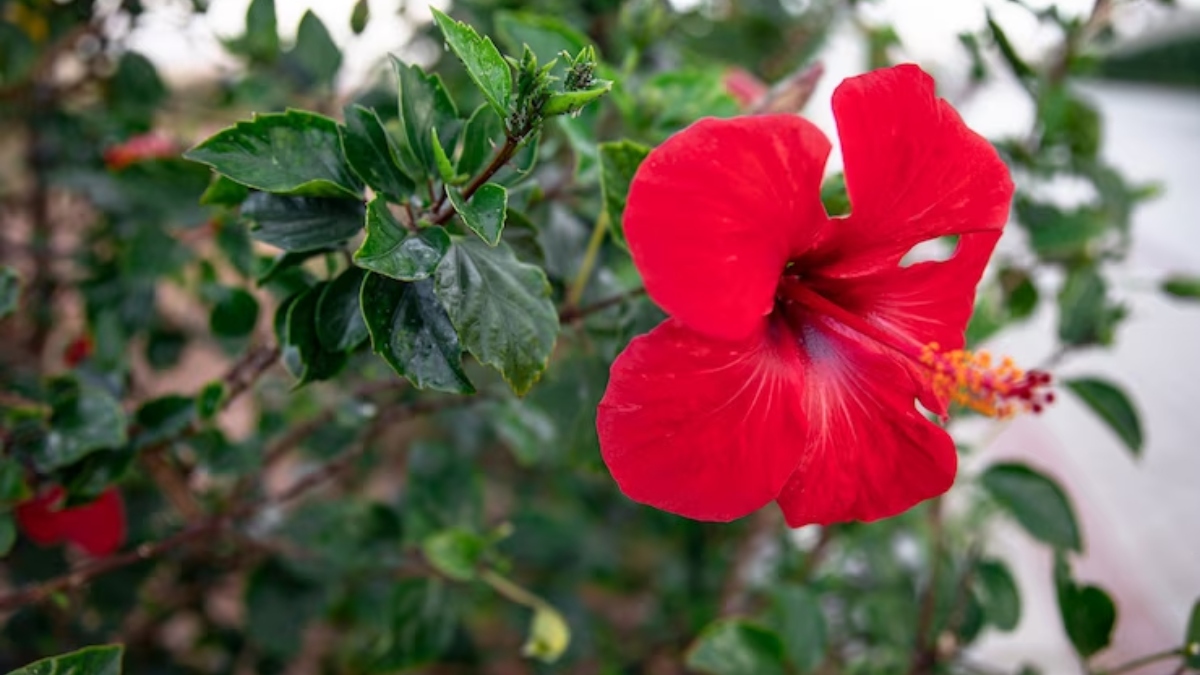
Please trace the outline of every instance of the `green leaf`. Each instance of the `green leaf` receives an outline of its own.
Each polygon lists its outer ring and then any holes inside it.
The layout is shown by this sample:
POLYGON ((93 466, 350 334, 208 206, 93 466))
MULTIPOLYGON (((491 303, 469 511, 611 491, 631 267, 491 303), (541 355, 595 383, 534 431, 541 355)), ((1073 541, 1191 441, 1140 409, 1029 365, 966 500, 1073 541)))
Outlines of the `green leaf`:
POLYGON ((146 57, 133 51, 126 51, 120 58, 116 71, 107 84, 108 104, 106 116, 119 120, 132 129, 149 130, 153 125, 159 109, 169 94, 153 63, 146 57))
POLYGON ((795 584, 778 585, 770 591, 771 604, 770 609, 771 625, 783 642, 787 659, 801 672, 811 672, 825 660, 827 628, 825 618, 817 597, 810 590, 795 584))
POLYGON ((331 88, 342 62, 342 54, 323 22, 310 10, 304 13, 298 28, 295 45, 289 55, 296 62, 309 78, 322 88, 331 88))
POLYGON ((442 227, 428 227, 413 233, 406 229, 390 212, 387 202, 381 198, 375 198, 368 207, 366 222, 366 237, 354 255, 355 264, 365 269, 402 281, 415 281, 429 277, 436 268, 450 247, 450 237, 442 227))
POLYGON ((364 226, 363 204, 345 200, 278 196, 260 192, 250 195, 242 209, 242 216, 250 223, 252 236, 263 242, 291 252, 304 252, 334 247, 357 234, 364 226))
POLYGON ((1187 300, 1200 300, 1200 277, 1183 275, 1172 275, 1163 280, 1161 286, 1161 290, 1165 293, 1174 297, 1187 300))
POLYGON ((462 529, 449 529, 437 533, 425 539, 422 545, 422 551, 427 561, 439 572, 452 579, 459 581, 469 581, 476 577, 481 560, 487 548, 487 541, 479 535, 462 529))
POLYGON ((246 587, 245 603, 246 611, 245 633, 255 644, 268 653, 283 658, 296 654, 302 645, 303 633, 309 621, 317 616, 323 601, 323 593, 320 587, 296 574, 286 566, 275 560, 269 560, 252 573, 246 587))
POLYGON ((1122 306, 1109 304, 1107 297, 1107 284, 1093 265, 1071 269, 1059 295, 1059 305, 1060 311, 1058 331, 1060 340, 1069 345, 1111 344, 1114 338, 1116 326, 1125 317, 1125 310, 1122 306))
POLYGON ((370 18, 370 10, 368 0, 358 0, 355 5, 351 15, 350 23, 352 31, 356 36, 361 35, 366 28, 370 18))
POLYGON ((221 411, 221 407, 225 400, 225 384, 220 381, 212 381, 205 385, 196 396, 196 413, 200 419, 209 420, 221 411))
POLYGON ((831 216, 843 216, 850 214, 850 206, 848 194, 845 182, 845 172, 839 172, 824 180, 821 187, 821 199, 827 213, 831 216))
POLYGON ((280 48, 277 27, 277 20, 274 0, 252 0, 246 14, 246 31, 240 45, 242 52, 258 61, 269 63, 274 61, 278 56, 280 48))
POLYGON ((1056 482, 1027 466, 1019 463, 1006 463, 990 466, 981 477, 981 483, 998 503, 1003 507, 1035 538, 1055 547, 1080 552, 1083 547, 1076 519, 1068 499, 1056 482))
POLYGON ((383 124, 374 110, 355 105, 345 108, 345 126, 339 127, 344 154, 353 171, 370 187, 396 203, 409 199, 415 187, 413 180, 405 174, 394 158, 393 145, 383 124))
POLYGON ((441 143, 436 128, 431 130, 431 146, 434 152, 435 163, 438 174, 447 186, 461 182, 457 178, 455 174, 454 168, 449 157, 441 143))
POLYGON ((473 194, 470 200, 465 200, 457 188, 447 187, 447 194, 455 210, 461 217, 466 225, 490 246, 495 246, 499 243, 505 222, 507 207, 507 190, 502 186, 492 183, 486 183, 473 194))
POLYGON ((399 118, 406 141, 407 152, 411 153, 415 166, 421 173, 421 177, 437 177, 437 167, 432 130, 436 129, 439 139, 449 147, 454 146, 460 124, 456 107, 437 75, 428 75, 418 66, 405 64, 392 56, 392 63, 398 79, 399 99, 399 118))
POLYGON ((779 636, 770 631, 740 619, 721 619, 707 626, 688 650, 685 663, 689 669, 712 675, 784 675, 784 646, 779 636))
POLYGON ((6 511, 0 511, 0 558, 6 556, 11 550, 16 541, 17 531, 15 520, 12 514, 6 511))
POLYGON ((509 101, 512 93, 512 75, 509 65, 489 38, 480 36, 473 27, 453 19, 436 9, 431 9, 433 15, 448 45, 465 65, 468 74, 479 88, 490 105, 502 117, 507 117, 509 101))
POLYGON ((327 285, 323 283, 316 285, 304 292, 288 305, 281 305, 280 311, 286 310, 280 342, 283 363, 293 375, 299 379, 298 387, 314 381, 329 379, 341 371, 348 359, 346 352, 326 350, 318 337, 316 322, 318 302, 327 285))
POLYGON ((15 458, 0 456, 0 505, 10 505, 23 501, 31 496, 31 491, 25 482, 25 470, 21 463, 15 458))
POLYGON ((419 388, 459 393, 473 393, 474 389, 462 368, 459 338, 446 312, 434 294, 432 281, 401 282, 376 274, 369 274, 362 287, 361 304, 366 324, 370 333, 373 350, 388 362, 394 370, 419 388))
POLYGON ((243 185, 263 191, 293 196, 361 199, 362 186, 343 155, 337 122, 312 112, 289 110, 284 113, 261 114, 219 132, 184 154, 186 158, 209 166, 219 173, 243 185))
POLYGON ((559 328, 557 312, 551 299, 549 284, 542 269, 518 261, 510 248, 504 242, 493 248, 477 240, 469 238, 457 238, 434 276, 435 290, 466 348, 481 362, 498 370, 518 395, 524 395, 546 368, 559 328))
POLYGON ((1055 560, 1054 576, 1060 613, 1064 627, 1071 642, 1080 656, 1086 659, 1107 647, 1110 643, 1116 620, 1116 607, 1109 595, 1101 588, 1094 586, 1079 586, 1073 581, 1069 564, 1060 551, 1055 560))
POLYGON ((107 645, 89 647, 68 653, 43 659, 9 672, 8 675, 121 675, 122 671, 123 645, 107 645))
POLYGON ((0 85, 7 86, 24 80, 30 70, 37 61, 39 50, 27 34, 20 28, 4 20, 0 20, 0 85))
POLYGON ((1200 600, 1197 600, 1193 605, 1188 623, 1186 629, 1183 643, 1185 654, 1185 660, 1188 667, 1195 669, 1200 668, 1200 600))
POLYGON ((1006 565, 998 560, 985 560, 978 564, 975 571, 976 588, 983 606, 986 620, 1001 631, 1011 631, 1015 629, 1019 621, 1021 613, 1021 597, 1015 581, 1006 565))
POLYGON ((190 425, 195 418, 196 412, 195 401, 190 397, 179 395, 168 395, 147 402, 140 407, 135 415, 136 427, 137 431, 134 440, 134 447, 142 448, 163 440, 175 437, 190 425))
POLYGON ((317 334, 322 347, 328 352, 347 351, 352 350, 367 340, 369 336, 360 306, 360 292, 366 272, 358 267, 350 267, 325 286, 318 300, 316 311, 317 334))
POLYGON ((210 329, 215 336, 223 338, 241 338, 250 334, 256 326, 259 312, 259 304, 256 298, 246 290, 239 288, 223 288, 210 316, 210 329))
POLYGON ((390 623, 385 642, 386 648, 371 662, 371 672, 380 673, 408 672, 413 668, 434 662, 450 649, 460 622, 462 603, 447 583, 434 579, 407 579, 397 583, 384 601, 390 623))
POLYGON ((14 269, 3 264, 0 268, 0 318, 6 317, 17 310, 21 288, 20 277, 14 269))
POLYGON ((623 232, 622 219, 630 185, 638 168, 649 152, 649 148, 630 141, 600 143, 599 148, 601 170, 600 183, 606 211, 609 218, 609 230, 615 242, 623 247, 627 248, 623 232))
POLYGON ((99 450, 123 445, 127 441, 126 418, 118 401, 104 389, 65 376, 52 382, 52 411, 49 431, 44 445, 34 458, 35 467, 41 472, 46 473, 68 466, 99 450))
POLYGON ((1122 389, 1111 383, 1097 378, 1075 378, 1063 382, 1073 392, 1116 433, 1135 456, 1140 456, 1143 445, 1143 436, 1139 416, 1131 401, 1122 389))
POLYGON ((466 124, 462 151, 456 169, 459 175, 475 176, 481 171, 495 154, 499 145, 504 142, 505 132, 504 122, 489 106, 483 105, 475 110, 466 124))
POLYGON ((1036 79, 1036 73, 1017 53, 1009 38, 1000 26, 993 18, 989 10, 987 14, 987 22, 992 38, 1000 52, 1014 74, 1020 79, 1036 79))
POLYGON ((270 259, 264 258, 259 259, 260 264, 256 276, 256 283, 260 286, 265 286, 289 271, 301 266, 309 260, 314 257, 333 251, 335 249, 326 247, 296 252, 285 251, 270 259))
POLYGON ((550 96, 543 109, 543 115, 547 117, 566 114, 573 114, 581 110, 587 105, 597 100, 612 90, 613 82, 605 80, 597 80, 593 85, 586 89, 555 93, 550 96))
POLYGON ((522 647, 522 654, 548 664, 557 661, 570 644, 570 628, 562 615, 556 608, 544 603, 538 603, 533 607, 534 614, 530 624, 528 637, 522 647))
MULTIPOLYGON (((505 11, 500 11, 495 13, 495 24, 499 38, 506 46, 509 53, 520 53, 526 44, 536 56, 539 63, 546 64, 554 60, 564 51, 570 54, 577 54, 591 43, 588 39, 569 25, 559 19, 541 14, 505 11)), ((560 63, 555 71, 565 71, 565 64, 560 63)))

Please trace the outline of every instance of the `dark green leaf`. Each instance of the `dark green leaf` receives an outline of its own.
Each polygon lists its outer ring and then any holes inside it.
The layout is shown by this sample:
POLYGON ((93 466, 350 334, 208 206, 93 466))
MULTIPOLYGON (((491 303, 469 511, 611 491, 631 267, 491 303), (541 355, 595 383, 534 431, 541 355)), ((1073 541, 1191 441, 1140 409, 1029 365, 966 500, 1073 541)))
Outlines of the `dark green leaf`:
POLYGON ((987 17, 987 22, 994 42, 1012 71, 1019 79, 1031 79, 1036 77, 1036 73, 1017 53, 1015 48, 1004 31, 988 12, 987 17))
POLYGON ((472 115, 465 126, 463 148, 456 169, 458 174, 473 176, 483 169, 495 154, 499 145, 504 142, 505 132, 504 121, 488 106, 482 105, 472 115))
POLYGON ((331 88, 342 61, 342 55, 324 23, 309 9, 303 16, 298 28, 295 46, 289 54, 312 81, 322 88, 331 88))
POLYGON ((196 398, 196 412, 199 417, 206 420, 213 418, 221 409, 225 395, 225 386, 223 382, 219 381, 212 381, 207 384, 201 389, 196 398))
POLYGON ((360 292, 366 272, 358 267, 350 267, 329 283, 325 287, 319 298, 316 310, 317 335, 324 349, 329 352, 346 351, 352 350, 368 339, 368 331, 360 307, 360 292))
POLYGON ((76 651, 43 659, 12 671, 7 675, 121 675, 122 671, 123 645, 107 645, 89 647, 76 651))
POLYGON ((345 351, 332 351, 324 348, 318 336, 316 323, 318 301, 328 284, 318 284, 303 293, 287 307, 285 326, 281 341, 283 363, 300 381, 298 386, 315 381, 328 379, 341 371, 349 358, 345 351))
POLYGON ((251 225, 251 233, 254 238, 287 251, 299 252, 310 251, 332 247, 354 236, 364 227, 364 214, 362 204, 345 200, 297 197, 284 197, 261 192, 250 195, 242 209, 242 215, 251 225))
POLYGON ((1179 298, 1189 300, 1200 300, 1200 277, 1181 275, 1174 275, 1167 278, 1162 282, 1161 287, 1162 291, 1167 294, 1179 298))
POLYGON ((107 115, 123 120, 130 127, 141 130, 148 130, 153 126, 155 117, 160 105, 167 99, 168 91, 153 63, 144 56, 133 51, 128 51, 121 55, 116 72, 108 83, 109 105, 107 115))
POLYGON ((331 247, 314 249, 296 252, 283 252, 271 259, 259 259, 260 264, 256 280, 259 286, 266 286, 281 275, 302 265, 310 259, 317 256, 333 251, 331 247))
POLYGON ((278 57, 279 49, 279 43, 275 5, 275 0, 252 0, 246 14, 246 31, 241 43, 242 52, 258 61, 270 63, 278 57))
POLYGON ((351 15, 351 26, 352 32, 356 35, 361 35, 366 28, 370 18, 370 10, 368 0, 358 0, 355 5, 351 15))
POLYGON ((1107 285, 1095 267, 1089 265, 1071 270, 1059 294, 1059 305, 1060 311, 1058 331, 1060 340, 1069 345, 1112 344, 1117 324, 1125 317, 1125 310, 1122 306, 1109 304, 1107 297, 1107 285))
POLYGON ((499 116, 506 117, 508 113, 508 106, 512 91, 512 75, 509 66, 490 39, 479 35, 473 27, 453 19, 436 9, 432 9, 433 16, 441 31, 446 42, 463 63, 469 75, 482 92, 485 98, 499 116))
POLYGON ((398 513, 385 504, 347 500, 317 502, 302 506, 292 513, 283 529, 286 537, 310 553, 307 559, 289 559, 285 564, 307 577, 337 583, 343 575, 351 573, 372 573, 388 565, 399 566, 407 553, 402 547, 402 523, 398 513))
POLYGON ((622 219, 630 185, 636 171, 649 152, 649 148, 630 141, 601 143, 599 147, 601 170, 600 182, 606 211, 609 221, 609 230, 614 240, 623 247, 627 247, 623 232, 622 219))
POLYGON ((559 115, 576 113, 592 102, 597 100, 611 90, 613 82, 604 80, 599 80, 589 88, 576 91, 561 92, 552 94, 547 101, 543 110, 543 115, 547 117, 559 115))
POLYGON ((704 629, 687 652, 686 665, 690 669, 711 675, 784 675, 784 646, 779 636, 763 628, 739 619, 722 619, 711 624, 704 629))
POLYGON ((505 220, 507 208, 507 191, 504 187, 491 183, 486 183, 477 190, 469 200, 465 200, 457 188, 447 187, 447 193, 451 203, 466 225, 490 246, 495 246, 499 243, 505 220))
POLYGON ((448 147, 453 147, 460 124, 456 107, 437 75, 428 75, 420 68, 414 65, 410 66, 392 57, 392 63, 398 79, 400 120, 406 142, 405 146, 415 162, 415 169, 419 169, 422 177, 434 177, 438 176, 435 152, 433 145, 433 129, 437 131, 438 138, 448 147))
POLYGON ((1121 389, 1109 382, 1095 378, 1074 378, 1063 383, 1097 414, 1116 433, 1135 456, 1140 456, 1143 444, 1143 436, 1139 416, 1131 401, 1121 389))
POLYGON ((458 393, 473 393, 474 389, 462 368, 459 338, 446 312, 433 293, 433 281, 401 282, 376 274, 369 274, 362 288, 361 303, 365 320, 371 336, 373 350, 388 362, 396 371, 418 387, 458 393))
POLYGON ((21 288, 20 278, 16 271, 7 265, 2 265, 0 269, 0 318, 5 318, 17 310, 21 288))
POLYGON ((126 441, 126 419, 118 401, 106 391, 95 386, 68 378, 63 378, 54 382, 53 409, 50 421, 51 429, 41 450, 33 459, 38 471, 47 472, 68 466, 99 450, 123 445, 126 441))
POLYGON ((17 532, 16 524, 13 516, 10 512, 4 511, 0 511, 0 558, 2 558, 10 552, 16 540, 17 532))
POLYGON ((7 86, 23 80, 36 62, 39 52, 34 43, 22 29, 4 20, 0 20, 0 85, 7 86))
POLYGON ((1088 256, 1104 242, 1105 235, 1111 230, 1112 221, 1107 215, 1093 206, 1085 205, 1068 211, 1052 204, 1037 202, 1020 195, 1015 201, 1015 210, 1018 221, 1029 233, 1031 246, 1040 257, 1054 261, 1070 261, 1088 256))
POLYGON ((263 191, 292 196, 361 198, 362 186, 343 156, 337 122, 312 112, 289 110, 284 113, 262 114, 217 133, 186 153, 187 158, 207 165, 238 183, 263 191))
POLYGON ((439 572, 452 579, 460 581, 468 581, 475 578, 483 555, 487 547, 487 541, 481 536, 462 529, 448 529, 437 533, 425 539, 422 544, 422 551, 427 561, 439 572))
POLYGON ((135 446, 141 448, 176 436, 190 425, 195 418, 196 412, 195 402, 192 398, 180 395, 169 395, 149 401, 140 407, 135 416, 136 425, 135 446))
POLYGON ((771 592, 771 625, 783 642, 787 659, 801 672, 811 672, 825 659, 826 645, 826 621, 817 597, 806 588, 792 583, 774 587, 771 592))
POLYGON ((1076 519, 1068 499, 1055 481, 1025 465, 1016 463, 991 465, 982 475, 981 482, 997 502, 1002 506, 1034 537, 1057 548, 1081 551, 1083 547, 1076 519))
POLYGON ((344 154, 353 171, 370 187, 395 202, 408 200, 415 187, 411 178, 405 174, 395 160, 392 141, 375 111, 355 105, 345 109, 345 125, 340 128, 344 154))
POLYGON ((354 263, 363 268, 398 280, 414 281, 430 277, 450 247, 450 238, 442 227, 427 227, 414 234, 398 222, 383 199, 377 197, 368 207, 366 223, 367 236, 354 255, 354 263))
POLYGON ((250 277, 254 272, 255 258, 251 239, 247 227, 242 223, 223 217, 214 223, 216 244, 236 270, 244 277, 250 277))
POLYGON ((1021 611, 1021 597, 1015 581, 1006 565, 998 560, 987 560, 979 563, 975 571, 976 587, 982 603, 986 620, 1000 630, 1005 631, 1014 630, 1019 622, 1021 611))
POLYGON ((251 294, 242 288, 224 288, 210 315, 210 329, 215 336, 225 338, 241 338, 250 334, 256 326, 259 310, 258 300, 251 294))
POLYGON ((549 283, 541 269, 518 261, 510 248, 502 242, 494 249, 472 238, 457 238, 434 276, 436 292, 465 346, 480 362, 497 369, 518 395, 526 393, 545 369, 558 332, 558 315, 550 296, 549 283))
POLYGON ((1065 555, 1060 552, 1056 557, 1054 575, 1060 612, 1064 627, 1071 642, 1080 656, 1086 659, 1107 647, 1110 643, 1116 620, 1116 607, 1109 595, 1101 588, 1094 586, 1078 586, 1074 581, 1065 555))
POLYGON ((1185 633, 1184 640, 1185 659, 1189 668, 1195 669, 1200 668, 1200 600, 1197 600, 1193 605, 1185 633))
POLYGON ((187 336, 180 331, 165 329, 152 329, 148 334, 145 352, 148 364, 156 370, 162 370, 174 367, 178 362, 187 343, 187 336))
POLYGON ((458 624, 462 606, 446 583, 439 580, 419 579, 407 579, 396 584, 386 602, 391 620, 391 624, 383 652, 371 663, 373 673, 392 673, 404 671, 436 661, 450 648, 458 624))
POLYGON ((24 501, 32 494, 25 482, 25 469, 17 459, 9 457, 0 456, 0 505, 9 505, 24 501))
POLYGON ((274 560, 270 560, 252 573, 248 582, 245 599, 246 615, 246 633, 258 646, 271 654, 281 657, 293 655, 298 651, 302 643, 303 632, 309 621, 315 618, 323 602, 323 594, 320 587, 297 575, 286 566, 274 560))

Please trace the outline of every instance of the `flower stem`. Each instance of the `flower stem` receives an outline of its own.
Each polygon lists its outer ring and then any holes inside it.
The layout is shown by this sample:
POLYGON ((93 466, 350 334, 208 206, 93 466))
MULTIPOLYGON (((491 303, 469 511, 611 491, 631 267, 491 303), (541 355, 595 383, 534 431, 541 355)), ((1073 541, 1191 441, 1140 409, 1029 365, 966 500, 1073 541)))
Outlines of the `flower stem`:
POLYGON ((571 308, 577 307, 592 273, 610 221, 607 210, 602 210, 591 235, 582 261, 579 270, 572 283, 566 298, 566 306, 571 308))

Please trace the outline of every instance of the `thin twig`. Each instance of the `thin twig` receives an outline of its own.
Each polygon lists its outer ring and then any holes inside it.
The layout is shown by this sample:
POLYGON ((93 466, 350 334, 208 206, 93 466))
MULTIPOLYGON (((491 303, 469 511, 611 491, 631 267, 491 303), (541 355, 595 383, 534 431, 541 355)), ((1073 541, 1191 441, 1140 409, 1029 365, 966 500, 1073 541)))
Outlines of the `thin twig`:
MULTIPOLYGON (((1125 663, 1110 669, 1104 670, 1096 671, 1095 675, 1118 675, 1126 672, 1133 671, 1150 664, 1160 661, 1185 656, 1184 648, 1180 647, 1173 648, 1135 658, 1125 663)), ((1182 672, 1187 668, 1185 663, 1183 668, 1178 672, 1182 672)))
POLYGON ((931 543, 930 575, 921 598, 913 657, 910 669, 910 675, 932 672, 937 663, 936 636, 932 635, 935 615, 937 587, 939 583, 945 546, 942 507, 942 496, 930 501, 928 514, 931 543))
POLYGON ((805 582, 812 578, 820 564, 822 563, 833 539, 834 529, 832 526, 822 526, 820 534, 816 543, 809 552, 802 566, 797 575, 799 581, 805 582))
POLYGON ((590 315, 610 308, 642 295, 647 291, 641 287, 577 308, 567 306, 559 311, 559 322, 565 324, 580 321, 590 315))
POLYGON ((772 508, 762 508, 751 516, 749 527, 739 544, 721 594, 719 607, 721 616, 731 616, 745 612, 749 593, 749 586, 752 579, 754 567, 761 559, 779 530, 779 511, 772 508))

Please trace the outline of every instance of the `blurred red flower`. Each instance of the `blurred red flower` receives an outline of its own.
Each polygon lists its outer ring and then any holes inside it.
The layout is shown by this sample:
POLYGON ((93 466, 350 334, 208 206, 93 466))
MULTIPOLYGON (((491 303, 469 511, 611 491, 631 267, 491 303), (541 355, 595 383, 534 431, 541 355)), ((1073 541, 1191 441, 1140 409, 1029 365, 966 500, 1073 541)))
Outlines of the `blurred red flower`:
POLYGON ((78 337, 71 341, 63 350, 63 358, 66 365, 73 368, 81 363, 91 357, 94 351, 94 344, 90 336, 85 334, 78 337))
POLYGON ((832 97, 852 214, 841 219, 827 216, 819 196, 830 142, 813 124, 793 114, 702 120, 670 138, 647 157, 633 180, 624 219, 625 235, 649 295, 671 318, 630 344, 614 363, 597 422, 603 458, 624 493, 634 500, 698 520, 728 521, 777 501, 791 526, 889 517, 948 490, 957 471, 952 438, 917 409, 915 401, 943 417, 951 400, 998 414, 1011 410, 1009 399, 1031 400, 1045 375, 989 369, 961 349, 978 282, 1006 221, 1014 188, 1007 169, 989 142, 966 127, 950 105, 935 96, 933 80, 916 66, 905 65, 847 79, 832 97), (956 252, 946 261, 901 265, 901 260, 917 243, 956 235, 956 252))
POLYGON ((84 505, 68 508, 60 508, 66 492, 57 485, 43 494, 17 506, 15 513, 20 530, 33 542, 42 546, 50 546, 65 542, 71 543, 92 556, 101 557, 113 553, 124 543, 126 536, 126 526, 123 499, 115 487, 105 491, 96 500, 84 505))
POLYGON ((111 170, 119 170, 138 162, 150 159, 170 158, 179 156, 180 149, 173 139, 159 132, 150 132, 132 137, 122 143, 110 147, 106 149, 103 156, 106 166, 111 170))

